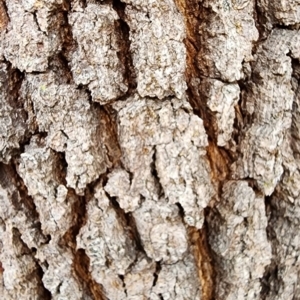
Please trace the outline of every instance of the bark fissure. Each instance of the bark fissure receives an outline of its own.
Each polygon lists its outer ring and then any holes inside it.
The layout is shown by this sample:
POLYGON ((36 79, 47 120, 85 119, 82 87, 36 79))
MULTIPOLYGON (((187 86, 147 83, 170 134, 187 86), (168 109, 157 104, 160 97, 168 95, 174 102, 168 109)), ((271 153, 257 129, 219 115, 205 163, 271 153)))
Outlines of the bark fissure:
POLYGON ((0 293, 6 300, 35 297, 49 299, 179 299, 294 300, 300 293, 298 243, 300 180, 299 148, 300 133, 299 44, 300 5, 298 0, 283 1, 277 0, 47 0, 0 0, 0 293))
POLYGON ((125 100, 129 96, 135 93, 137 85, 136 78, 135 70, 133 66, 132 56, 130 50, 130 46, 131 42, 129 37, 130 33, 130 28, 126 20, 126 13, 125 15, 126 4, 119 0, 112 0, 112 5, 113 9, 118 13, 119 18, 116 22, 116 27, 120 34, 118 41, 120 50, 117 54, 120 60, 125 68, 125 77, 127 81, 128 87, 127 93, 118 100, 125 100))

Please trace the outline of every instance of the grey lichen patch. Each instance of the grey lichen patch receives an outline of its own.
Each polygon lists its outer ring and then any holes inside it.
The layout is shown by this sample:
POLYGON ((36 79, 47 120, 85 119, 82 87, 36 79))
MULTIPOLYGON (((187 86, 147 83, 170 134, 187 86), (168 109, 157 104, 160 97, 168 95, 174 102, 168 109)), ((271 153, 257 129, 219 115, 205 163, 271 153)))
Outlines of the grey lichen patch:
POLYGON ((59 84, 53 72, 39 75, 28 75, 22 87, 22 92, 23 96, 27 101, 32 103, 34 110, 39 131, 48 133, 47 140, 47 145, 58 152, 65 152, 66 161, 68 165, 66 178, 68 186, 74 188, 78 194, 82 194, 87 184, 98 178, 100 174, 105 172, 110 163, 107 157, 105 145, 101 141, 99 112, 89 102, 88 95, 85 91, 76 89, 75 85, 59 84))
POLYGON ((201 22, 198 29, 201 33, 199 36, 199 51, 197 57, 197 65, 203 75, 213 78, 217 78, 227 82, 233 82, 244 78, 243 69, 243 62, 248 62, 252 60, 252 45, 258 38, 258 32, 256 28, 253 16, 254 10, 254 1, 234 1, 214 0, 206 0, 202 2, 202 7, 200 12, 201 22))
POLYGON ((125 299, 125 294, 122 282, 118 275, 124 275, 136 259, 137 252, 133 238, 129 233, 127 229, 126 224, 120 217, 112 206, 101 185, 98 185, 95 189, 94 197, 90 200, 87 206, 87 223, 81 229, 77 237, 77 249, 84 249, 90 260, 90 271, 95 281, 103 286, 104 292, 109 299, 125 299))
POLYGON ((8 64, 0 61, 0 161, 7 163, 10 159, 15 151, 15 150, 19 149, 21 143, 24 139, 27 133, 26 116, 25 112, 20 102, 18 102, 18 92, 20 77, 15 70, 8 66, 8 64))
POLYGON ((183 97, 186 89, 185 76, 184 77, 186 62, 185 63, 186 51, 183 42, 185 35, 183 18, 177 10, 173 1, 151 1, 127 0, 123 2, 128 4, 125 11, 126 15, 126 20, 130 28, 130 49, 133 59, 133 63, 137 77, 137 90, 141 97, 157 97, 160 99, 170 96, 183 97))
POLYGON ((251 127, 247 129, 245 136, 241 144, 241 157, 237 164, 237 175, 243 177, 249 176, 257 180, 260 187, 266 195, 271 195, 283 172, 282 161, 281 147, 284 135, 291 125, 291 113, 294 96, 291 83, 292 75, 292 64, 291 57, 299 59, 300 34, 296 31, 280 30, 274 30, 267 40, 260 46, 257 52, 257 59, 253 71, 253 80, 250 85, 251 89, 251 93, 247 94, 246 105, 248 114, 252 116, 253 122, 251 127))
POLYGON ((216 278, 216 284, 217 290, 215 291, 216 299, 257 299, 261 289, 261 285, 260 280, 263 276, 266 266, 270 263, 272 255, 266 232, 267 223, 267 219, 263 197, 257 196, 247 182, 243 181, 231 181, 226 183, 223 187, 222 201, 217 204, 216 209, 219 212, 213 216, 209 221, 210 232, 209 235, 209 242, 216 255, 214 262, 218 264, 218 272, 216 278))
POLYGON ((60 51, 64 32, 60 30, 64 23, 64 18, 62 12, 53 13, 43 6, 38 5, 34 6, 27 1, 22 1, 28 5, 23 6, 19 0, 7 1, 8 14, 11 22, 8 25, 6 34, 3 41, 3 49, 5 58, 11 62, 13 66, 22 71, 31 72, 45 72, 48 66, 48 61, 50 57, 56 54, 60 51), (28 12, 25 8, 32 8, 33 12, 28 12), (36 8, 38 12, 34 12, 36 8))
POLYGON ((287 1, 277 0, 259 0, 258 3, 259 7, 265 15, 270 23, 275 24, 288 25, 292 25, 296 24, 300 22, 300 0, 291 0, 287 1))
POLYGON ((116 21, 119 19, 117 14, 110 5, 88 4, 84 11, 76 11, 69 14, 69 22, 72 27, 73 36, 77 44, 76 51, 72 54, 71 65, 72 73, 76 84, 88 85, 92 95, 93 100, 104 104, 116 99, 124 94, 127 90, 127 84, 124 75, 125 69, 118 57, 118 54, 121 50, 118 43, 118 38, 120 38, 120 33, 116 31, 116 21))
POLYGON ((62 237, 65 232, 70 228, 73 222, 72 213, 72 207, 73 203, 76 199, 74 197, 68 196, 68 190, 61 182, 60 178, 62 171, 61 161, 56 153, 45 145, 46 141, 40 140, 38 136, 33 136, 29 145, 25 147, 25 152, 21 154, 19 169, 19 173, 23 179, 29 194, 33 197, 36 208, 39 214, 42 230, 45 235, 58 236, 62 237))
POLYGON ((128 184, 128 176, 124 175, 124 189, 118 192, 114 191, 114 195, 119 196, 128 193, 132 196, 134 203, 125 203, 131 200, 123 197, 120 201, 123 207, 137 207, 139 196, 156 201, 160 201, 159 193, 163 192, 166 199, 172 204, 180 203, 184 210, 186 224, 201 228, 203 221, 203 210, 207 205, 214 192, 210 180, 210 168, 206 156, 207 137, 204 129, 202 120, 193 114, 190 107, 186 102, 175 99, 162 103, 152 100, 135 98, 120 105, 119 118, 119 140, 123 155, 122 160, 126 168, 132 175, 132 181, 129 189, 128 184))

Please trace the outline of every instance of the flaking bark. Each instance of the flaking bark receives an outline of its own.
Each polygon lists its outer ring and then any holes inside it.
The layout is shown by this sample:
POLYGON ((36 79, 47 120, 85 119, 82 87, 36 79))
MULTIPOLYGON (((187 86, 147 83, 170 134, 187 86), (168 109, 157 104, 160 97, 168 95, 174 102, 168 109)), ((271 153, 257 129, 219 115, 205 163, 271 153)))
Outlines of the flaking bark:
POLYGON ((300 170, 299 156, 300 126, 300 34, 299 29, 300 1, 241 0, 0 0, 0 294, 2 299, 135 299, 174 299, 291 300, 300 298, 299 224, 300 170))

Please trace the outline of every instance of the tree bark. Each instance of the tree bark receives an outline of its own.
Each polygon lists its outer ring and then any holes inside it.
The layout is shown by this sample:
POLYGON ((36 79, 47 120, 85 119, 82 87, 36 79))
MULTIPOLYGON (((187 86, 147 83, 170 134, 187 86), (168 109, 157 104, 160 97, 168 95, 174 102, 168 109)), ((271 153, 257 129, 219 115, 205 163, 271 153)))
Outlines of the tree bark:
POLYGON ((300 299, 300 241, 298 231, 300 215, 300 90, 298 86, 300 74, 300 0, 0 0, 0 299, 111 299, 154 300, 165 299, 240 300, 244 299, 285 300, 300 299))

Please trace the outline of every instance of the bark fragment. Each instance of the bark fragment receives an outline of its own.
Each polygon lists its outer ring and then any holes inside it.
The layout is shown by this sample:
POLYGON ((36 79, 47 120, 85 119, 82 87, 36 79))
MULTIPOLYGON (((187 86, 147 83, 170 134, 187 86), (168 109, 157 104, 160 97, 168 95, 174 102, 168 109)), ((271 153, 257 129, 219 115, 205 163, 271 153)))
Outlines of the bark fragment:
POLYGON ((291 84, 292 74, 292 63, 291 58, 288 54, 295 58, 299 58, 299 51, 296 45, 299 45, 300 34, 296 31, 280 30, 274 30, 268 38, 259 48, 257 52, 257 59, 253 69, 253 80, 250 84, 251 92, 247 94, 246 103, 247 114, 251 115, 253 122, 246 130, 245 136, 241 143, 241 151, 242 155, 237 164, 237 170, 236 175, 240 178, 250 177, 256 179, 260 188, 261 188, 267 196, 272 194, 283 172, 282 161, 282 152, 281 147, 284 136, 291 125, 291 113, 294 95, 291 84))
POLYGON ((254 1, 240 1, 206 0, 201 3, 200 17, 201 21, 198 28, 199 36, 199 50, 197 56, 197 65, 201 73, 205 76, 212 78, 220 79, 226 82, 233 82, 244 78, 243 65, 244 62, 250 62, 252 59, 252 45, 258 38, 258 34, 253 17, 254 1))
POLYGON ((94 197, 90 200, 87 206, 87 223, 81 229, 77 238, 77 249, 84 249, 87 255, 90 259, 90 270, 95 281, 102 285, 106 296, 111 299, 126 299, 119 275, 124 275, 129 267, 135 261, 137 254, 134 241, 126 229, 126 224, 118 215, 113 207, 100 184, 95 189, 94 197))
POLYGON ((284 0, 259 0, 258 3, 260 8, 267 18, 270 23, 272 24, 293 25, 299 23, 300 19, 300 1, 298 0, 282 1, 284 0))
POLYGON ((215 125, 214 131, 217 141, 217 145, 223 147, 227 145, 232 138, 233 128, 235 116, 235 107, 239 101, 240 91, 238 84, 226 84, 221 81, 213 79, 209 79, 203 78, 199 84, 199 91, 203 97, 206 102, 207 107, 215 114, 213 121, 215 121, 214 125, 215 125))
POLYGON ((64 36, 64 31, 59 29, 64 26, 64 18, 62 12, 58 10, 54 15, 47 7, 41 3, 34 5, 27 1, 15 0, 7 1, 8 14, 11 22, 8 25, 6 34, 3 41, 4 55, 6 59, 12 63, 12 65, 22 71, 31 72, 44 72, 48 67, 48 62, 50 58, 61 51, 61 46, 64 36), (22 5, 24 2, 25 6, 22 5))
POLYGON ((139 195, 147 199, 159 200, 161 191, 170 204, 180 203, 184 210, 186 223, 191 226, 201 227, 203 223, 203 211, 214 193, 209 176, 210 169, 206 155, 207 138, 201 119, 190 113, 190 108, 188 104, 176 99, 163 103, 158 103, 152 100, 140 99, 128 101, 119 111, 119 130, 120 146, 123 154, 122 161, 125 167, 133 175, 130 190, 130 194, 136 203, 139 195), (153 170, 157 172, 157 178, 153 174, 153 170))
POLYGON ((21 80, 20 74, 7 63, 1 61, 0 66, 0 161, 6 163, 11 159, 12 155, 16 153, 28 132, 28 129, 26 123, 26 116, 25 111, 21 104, 18 101, 18 92, 21 80))
POLYGON ((118 15, 113 9, 111 5, 88 4, 83 11, 75 11, 69 14, 69 20, 74 38, 77 43, 77 47, 75 51, 72 55, 71 64, 71 68, 75 83, 89 86, 93 100, 104 104, 116 99, 124 94, 127 90, 127 84, 124 75, 125 70, 118 57, 117 53, 120 51, 118 42, 119 34, 115 25, 118 19, 118 15))
POLYGON ((186 53, 183 41, 185 34, 183 19, 172 1, 157 1, 125 0, 127 4, 125 12, 126 14, 126 20, 130 29, 130 37, 131 43, 130 48, 133 59, 133 63, 137 77, 137 91, 141 97, 156 97, 160 99, 170 96, 175 96, 179 99, 183 97, 186 89, 185 76, 184 77, 185 67, 185 59, 186 53))
POLYGON ((266 232, 267 222, 263 197, 255 195, 254 191, 248 185, 246 181, 229 181, 223 187, 222 201, 216 205, 217 212, 209 222, 210 229, 209 240, 212 249, 215 253, 215 262, 218 266, 216 281, 215 299, 258 299, 261 288, 260 280, 263 276, 265 268, 270 262, 271 256, 271 247, 268 241, 266 232))
POLYGON ((30 145, 25 147, 25 152, 21 154, 21 157, 19 167, 19 173, 28 189, 28 193, 33 197, 40 218, 43 234, 53 236, 62 237, 67 230, 71 227, 73 222, 72 209, 73 204, 76 199, 68 194, 68 190, 63 184, 61 176, 63 172, 59 156, 52 150, 45 145, 46 141, 42 137, 42 141, 38 136, 33 136, 30 145))
POLYGON ((74 254, 71 249, 59 246, 57 238, 53 238, 49 244, 44 245, 38 249, 36 256, 39 261, 43 264, 43 270, 44 274, 42 279, 45 286, 51 293, 52 299, 74 299, 78 300, 83 299, 92 300, 92 297, 90 297, 86 290, 82 288, 79 278, 76 275, 73 269, 74 254))
POLYGON ((77 193, 82 195, 86 186, 93 181, 98 178, 100 174, 104 173, 110 164, 105 146, 101 141, 99 113, 89 102, 88 94, 83 90, 76 89, 76 86, 67 84, 59 84, 58 79, 54 73, 49 73, 38 75, 28 75, 22 89, 23 96, 27 101, 32 103, 39 130, 39 131, 48 133, 46 145, 59 152, 65 152, 67 167, 67 173, 66 177, 67 185, 75 189, 77 193))

